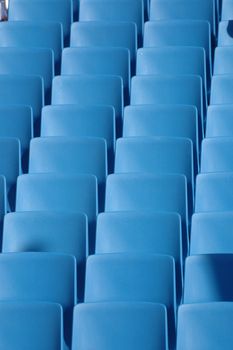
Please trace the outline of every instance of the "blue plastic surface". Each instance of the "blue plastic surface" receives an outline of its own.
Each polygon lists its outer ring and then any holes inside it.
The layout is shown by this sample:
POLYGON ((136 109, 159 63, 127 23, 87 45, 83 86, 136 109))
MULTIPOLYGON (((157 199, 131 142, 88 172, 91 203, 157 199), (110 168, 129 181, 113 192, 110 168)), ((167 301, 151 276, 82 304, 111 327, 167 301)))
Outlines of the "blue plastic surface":
POLYGON ((207 119, 206 130, 206 137, 228 136, 233 136, 233 120, 232 116, 233 112, 233 103, 232 105, 228 104, 230 105, 213 105, 208 107, 207 119))

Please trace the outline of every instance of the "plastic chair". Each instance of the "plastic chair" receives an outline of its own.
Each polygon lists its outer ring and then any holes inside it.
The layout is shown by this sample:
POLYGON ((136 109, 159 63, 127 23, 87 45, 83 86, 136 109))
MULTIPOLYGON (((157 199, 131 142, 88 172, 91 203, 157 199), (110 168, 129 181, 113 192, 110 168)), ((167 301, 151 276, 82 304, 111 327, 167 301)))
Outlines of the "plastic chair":
POLYGON ((141 174, 116 174, 108 176, 106 186, 106 192, 105 211, 147 211, 155 211, 159 212, 163 211, 170 212, 176 212, 180 214, 182 221, 182 233, 183 255, 185 257, 187 253, 188 242, 188 238, 187 234, 188 230, 188 218, 187 195, 187 181, 184 175, 176 174, 165 174, 161 175, 157 174, 139 173, 141 174))
POLYGON ((231 350, 233 345, 233 340, 231 323, 233 312, 233 303, 227 302, 229 303, 220 302, 222 303, 205 303, 190 305, 184 305, 180 306, 178 313, 177 349, 178 350, 203 350, 210 349, 215 350, 222 349, 231 350))
POLYGON ((159 21, 152 21, 145 23, 144 38, 144 47, 153 47, 176 46, 188 46, 201 47, 205 49, 206 57, 207 80, 207 84, 209 87, 210 83, 212 74, 212 67, 211 44, 211 32, 210 25, 207 21, 189 20, 163 20, 159 21))
POLYGON ((156 47, 152 48, 143 48, 138 50, 137 55, 137 75, 158 75, 162 74, 177 75, 186 75, 188 74, 201 76, 203 85, 203 103, 204 113, 206 113, 207 105, 207 93, 210 85, 207 90, 206 66, 205 51, 202 47, 156 47))
POLYGON ((214 72, 214 75, 231 74, 233 74, 233 65, 231 60, 231 56, 233 52, 233 48, 229 46, 230 47, 217 47, 215 50, 214 72))
POLYGON ((112 212, 102 213, 98 216, 96 234, 96 254, 107 253, 121 253, 130 252, 160 254, 170 255, 175 259, 176 267, 176 279, 177 295, 178 301, 181 296, 182 291, 183 271, 182 240, 182 236, 181 219, 179 215, 175 213, 162 213, 139 211, 141 212, 112 212))
POLYGON ((86 22, 81 22, 73 23, 71 27, 71 40, 70 47, 91 47, 95 46, 108 47, 121 47, 129 49, 130 53, 131 61, 132 75, 135 70, 136 57, 137 45, 137 29, 135 23, 127 22, 118 22, 96 21, 90 21, 86 22))
POLYGON ((227 21, 223 21, 219 22, 218 42, 218 46, 232 46, 233 30, 233 21, 231 20, 227 21))
POLYGON ((83 301, 85 268, 88 241, 87 236, 87 218, 84 214, 71 212, 57 212, 49 211, 37 212, 29 211, 27 212, 16 212, 5 215, 4 222, 2 250, 4 253, 11 252, 52 252, 63 253, 73 255, 76 259, 78 272, 77 289, 78 301, 83 301))
POLYGON ((58 173, 54 174, 31 174, 19 176, 17 182, 16 211, 52 211, 79 212, 87 214, 89 225, 89 249, 94 252, 95 232, 95 224, 98 211, 97 194, 97 180, 95 176, 86 174, 74 175, 61 174, 58 173))
POLYGON ((232 274, 233 254, 207 254, 205 255, 195 255, 191 256, 186 259, 185 270, 184 302, 185 303, 202 303, 206 302, 233 301, 233 291, 232 274))
POLYGON ((63 76, 55 77, 53 81, 52 96, 52 104, 77 104, 85 106, 86 105, 109 105, 113 106, 115 110, 117 134, 121 134, 123 110, 123 80, 118 76, 113 76, 103 75, 99 76, 87 75, 80 75, 78 76, 63 76))
POLYGON ((75 258, 71 255, 47 253, 5 253, 0 255, 0 279, 1 283, 0 300, 10 302, 18 300, 22 302, 53 302, 62 305, 64 316, 64 327, 66 343, 69 345, 71 339, 72 313, 73 307, 76 303, 76 265, 75 258))
POLYGON ((17 47, 30 48, 34 47, 41 48, 48 48, 53 50, 54 54, 55 66, 55 70, 58 75, 60 71, 61 52, 63 48, 63 36, 62 27, 61 23, 49 22, 17 21, 9 21, 0 23, 0 47, 17 47))
POLYGON ((59 136, 82 137, 99 137, 105 139, 107 143, 108 161, 109 172, 113 170, 115 147, 115 117, 114 108, 111 106, 88 106, 84 107, 77 105, 54 105, 52 106, 47 106, 42 109, 41 130, 41 136, 59 136))
POLYGON ((0 347, 4 349, 15 349, 13 350, 30 349, 39 350, 42 346, 44 350, 63 350, 63 322, 62 309, 60 305, 53 303, 31 302, 18 302, 0 302, 0 347))
POLYGON ((198 108, 198 119, 199 135, 201 139, 204 133, 203 126, 204 121, 203 110, 203 94, 201 77, 192 75, 180 75, 176 76, 166 75, 160 75, 156 76, 152 75, 146 76, 137 76, 132 78, 131 95, 131 105, 150 104, 177 104, 192 105, 198 108))
POLYGON ((12 0, 9 2, 8 19, 10 21, 33 21, 33 23, 44 21, 49 22, 58 22, 62 24, 63 31, 64 35, 64 42, 67 47, 69 45, 70 31, 70 27, 73 20, 73 7, 72 0, 59 0, 58 2, 55 0, 46 0, 41 1, 35 0, 12 0))
POLYGON ((233 210, 233 192, 232 194, 233 173, 229 172, 227 173, 217 173, 201 174, 197 176, 196 185, 196 195, 195 212, 225 211, 229 211, 233 210))
POLYGON ((233 120, 232 116, 233 110, 233 104, 231 105, 213 105, 208 107, 207 115, 206 132, 206 137, 231 136, 233 137, 233 120))
POLYGON ((101 254, 90 256, 87 260, 85 294, 85 302, 118 302, 147 302, 160 303, 165 305, 168 313, 169 331, 170 342, 173 343, 174 339, 174 327, 176 320, 175 266, 174 259, 169 256, 140 253, 120 253, 118 254, 101 254))
POLYGON ((72 349, 78 349, 82 350, 87 349, 106 350, 113 349, 111 350, 121 349, 136 350, 143 349, 148 350, 152 348, 164 350, 168 350, 167 343, 167 319, 166 310, 164 306, 160 304, 150 303, 131 302, 129 303, 119 302, 117 303, 86 303, 81 305, 77 305, 74 309, 73 338, 73 342, 72 349))
POLYGON ((231 90, 233 87, 233 74, 231 75, 219 75, 213 76, 211 88, 211 93, 210 104, 212 105, 225 104, 229 104, 233 103, 233 99, 232 97, 231 90))
POLYGON ((0 47, 0 74, 38 75, 42 77, 44 85, 45 97, 45 102, 50 105, 51 97, 51 91, 52 81, 54 74, 54 62, 53 53, 51 49, 35 48, 12 48, 0 47))
POLYGON ((6 184, 6 180, 4 176, 2 175, 0 175, 0 242, 2 238, 2 233, 3 223, 4 215, 6 214, 7 210, 7 195, 6 184))
POLYGON ((101 212, 104 208, 105 185, 107 174, 107 151, 106 142, 104 139, 96 138, 81 138, 59 137, 43 137, 32 139, 30 146, 29 169, 29 173, 52 173, 77 174, 92 174, 96 176, 98 180, 99 206, 101 212))
POLYGON ((194 155, 194 171, 198 173, 199 163, 199 149, 198 126, 198 114, 197 110, 194 106, 176 105, 135 105, 125 107, 124 113, 123 132, 123 137, 138 136, 148 136, 183 137, 191 139, 193 143, 194 155))
POLYGON ((80 6, 79 21, 104 21, 115 22, 119 21, 126 22, 132 22, 136 24, 137 28, 138 42, 141 46, 143 36, 144 20, 144 16, 143 1, 141 0, 131 1, 133 0, 125 1, 127 0, 115 1, 108 1, 104 0, 100 1, 92 0, 80 0, 80 6))
MULTIPOLYGON (((102 74, 107 75, 116 75, 120 76, 123 80, 125 101, 129 101, 130 87, 130 80, 131 76, 130 69, 130 55, 129 50, 125 48, 109 47, 85 47, 81 48, 68 48, 64 49, 62 54, 62 58, 61 75, 87 74, 100 75, 102 74), (95 60, 92 58, 95 57, 95 60)), ((84 1, 86 4, 86 0, 84 1)))
POLYGON ((192 218, 191 242, 190 247, 190 255, 201 254, 224 253, 233 253, 233 238, 232 234, 233 224, 233 212, 215 212, 213 213, 202 213, 194 214, 192 218))
POLYGON ((231 14, 233 10, 233 5, 231 1, 223 0, 222 5, 221 20, 223 21, 232 20, 232 18, 231 14))

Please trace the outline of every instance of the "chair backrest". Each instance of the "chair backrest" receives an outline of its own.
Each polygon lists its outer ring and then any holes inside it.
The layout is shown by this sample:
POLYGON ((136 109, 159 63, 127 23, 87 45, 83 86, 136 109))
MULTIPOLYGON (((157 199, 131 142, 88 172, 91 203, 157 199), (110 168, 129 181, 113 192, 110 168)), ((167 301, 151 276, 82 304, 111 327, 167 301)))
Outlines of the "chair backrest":
POLYGON ((231 60, 231 56, 233 52, 233 48, 231 46, 227 46, 225 47, 217 47, 215 50, 214 70, 214 75, 231 74, 233 74, 233 64, 231 60))
POLYGON ((217 75, 213 76, 212 81, 211 90, 210 105, 227 104, 232 104, 233 102, 233 98, 231 92, 232 87, 233 89, 233 74, 231 75, 217 75))
POLYGON ((137 350, 143 349, 148 350, 152 348, 164 350, 168 350, 167 343, 167 319, 166 310, 163 305, 154 303, 144 303, 136 302, 124 303, 126 302, 110 303, 88 303, 77 305, 74 309, 73 340, 72 349, 78 349, 83 350, 88 348, 98 350, 118 349, 137 350))
POLYGON ((30 349, 39 350, 42 346, 44 350, 63 350, 63 319, 61 306, 55 303, 29 302, 14 302, 0 302, 0 347, 3 349, 30 349))
POLYGON ((0 138, 0 160, 1 158, 0 167, 0 174, 4 175, 6 179, 7 190, 10 191, 12 187, 16 184, 17 177, 21 174, 21 158, 20 143, 18 139, 16 138, 10 138, 6 137, 4 138, 0 138))
POLYGON ((233 21, 231 20, 227 21, 223 21, 219 22, 218 42, 218 46, 232 46, 233 38, 233 21))
POLYGON ((223 349, 230 350, 233 345, 233 340, 231 322, 233 314, 233 303, 228 302, 226 303, 220 302, 222 303, 205 303, 189 305, 183 305, 179 307, 178 314, 177 346, 177 350, 204 350, 209 349, 214 350, 223 349))
POLYGON ((231 14, 233 10, 233 5, 231 1, 227 0, 223 0, 222 3, 222 7, 221 20, 224 21, 231 20, 232 18, 233 17, 229 14, 231 14))
POLYGON ((228 136, 233 136, 233 120, 232 116, 233 110, 233 104, 231 105, 213 105, 208 107, 207 115, 206 132, 206 137, 228 136))
POLYGON ((7 212, 7 195, 6 184, 6 180, 4 176, 2 175, 0 175, 0 235, 2 235, 2 228, 4 216, 7 212))
POLYGON ((6 253, 9 252, 55 252, 73 255, 76 259, 78 269, 77 290, 78 300, 83 300, 85 265, 87 250, 88 239, 87 234, 87 218, 83 213, 45 211, 41 212, 33 211, 19 212, 10 213, 5 216, 4 223, 3 236, 2 251, 6 253))

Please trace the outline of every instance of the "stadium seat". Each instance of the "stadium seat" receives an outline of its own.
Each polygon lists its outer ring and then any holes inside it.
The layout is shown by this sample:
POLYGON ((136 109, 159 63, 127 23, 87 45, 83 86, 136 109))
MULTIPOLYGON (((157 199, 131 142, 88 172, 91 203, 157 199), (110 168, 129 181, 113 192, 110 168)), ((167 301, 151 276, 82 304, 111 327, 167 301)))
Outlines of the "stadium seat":
POLYGON ((232 116, 233 110, 233 103, 232 105, 228 104, 230 105, 213 105, 208 107, 207 115, 206 132, 206 137, 211 137, 226 136, 233 137, 233 120, 232 116))
POLYGON ((195 303, 216 302, 227 301, 229 302, 233 300, 233 293, 232 274, 233 254, 207 254, 205 255, 195 255, 191 256, 186 259, 185 268, 184 302, 186 304, 195 303))
POLYGON ((51 91, 52 81, 54 74, 54 62, 53 53, 51 49, 39 48, 35 48, 3 47, 5 48, 0 47, 0 74, 29 75, 38 75, 42 77, 44 86, 45 96, 45 103, 50 105, 51 97, 51 91))
POLYGON ((218 42, 218 45, 219 47, 224 46, 232 46, 233 40, 233 21, 231 20, 227 21, 223 21, 219 22, 218 42))
POLYGON ((160 213, 145 211, 141 211, 139 212, 109 212, 99 214, 97 221, 96 238, 96 254, 110 253, 141 252, 157 254, 163 254, 172 256, 175 260, 176 266, 176 276, 177 298, 180 299, 182 291, 183 277, 182 235, 181 223, 181 219, 179 215, 175 213, 160 213))
POLYGON ((101 0, 103 1, 89 0, 80 0, 80 4, 79 21, 104 21, 115 22, 119 21, 124 22, 131 22, 136 24, 137 28, 138 42, 141 47, 142 42, 144 23, 144 17, 143 4, 142 0, 138 0, 134 1, 130 0, 113 1, 101 0))
POLYGON ((55 77, 53 81, 52 94, 52 104, 76 104, 86 106, 95 104, 100 105, 109 105, 113 106, 115 110, 117 134, 121 134, 123 110, 123 80, 118 76, 110 76, 106 75, 96 76, 89 75, 69 76, 63 76, 55 77))
POLYGON ((59 137, 41 137, 32 139, 30 145, 29 168, 29 173, 53 173, 76 174, 92 174, 97 177, 98 181, 99 207, 100 211, 104 210, 105 185, 107 174, 107 149, 105 139, 89 137, 83 138, 63 137, 57 136, 59 137))
POLYGON ((40 48, 45 48, 52 49, 54 53, 55 69, 56 73, 60 73, 61 52, 63 48, 63 36, 62 27, 60 23, 44 22, 35 23, 31 21, 9 21, 7 22, 0 22, 0 47, 7 47, 40 48))
POLYGON ((0 175, 0 238, 1 236, 0 241, 2 238, 2 230, 4 215, 6 214, 7 210, 7 195, 6 184, 6 180, 4 176, 2 175, 0 175))
POLYGON ((205 303, 185 305, 180 306, 178 313, 177 347, 177 350, 208 350, 206 349, 216 350, 223 349, 228 350, 232 349, 233 344, 233 340, 231 322, 233 315, 233 303, 230 302, 222 303, 205 303))
POLYGON ((233 212, 215 212, 213 213, 202 213, 194 214, 192 218, 191 240, 190 245, 190 255, 201 254, 226 253, 233 253, 233 237, 232 233, 233 227, 233 212))
POLYGON ((89 249, 94 252, 95 232, 95 224, 98 211, 97 194, 97 179, 95 176, 86 174, 75 175, 59 174, 60 173, 52 174, 32 174, 22 175, 18 177, 17 184, 16 211, 44 211, 49 210, 58 211, 79 212, 87 214, 89 225, 89 249))
POLYGON ((58 0, 60 1, 52 0, 41 1, 37 0, 32 1, 30 0, 10 0, 9 4, 8 17, 8 21, 33 21, 33 23, 45 21, 48 22, 54 22, 61 23, 63 29, 65 46, 69 46, 70 31, 70 27, 73 20, 73 13, 72 0, 58 0))
POLYGON ((175 281, 175 263, 173 258, 169 256, 144 253, 118 253, 114 254, 99 254, 88 257, 87 262, 86 274, 85 295, 85 302, 92 303, 107 301, 115 302, 119 301, 130 302, 150 302, 163 304, 167 307, 169 327, 169 332, 170 342, 173 343, 174 339, 174 330, 176 319, 176 304, 175 281))
POLYGON ((76 303, 76 265, 75 258, 71 255, 47 253, 28 253, 5 253, 0 255, 0 278, 1 284, 0 297, 0 301, 10 302, 17 300, 23 302, 52 302, 60 304, 63 308, 64 316, 64 323, 65 339, 68 346, 71 340, 72 315, 73 307, 76 303))
POLYGON ((233 74, 233 64, 231 60, 231 59, 233 52, 233 48, 229 46, 230 47, 217 47, 215 50, 214 72, 214 75, 231 74, 233 74))
POLYGON ((198 174, 196 182, 196 193, 195 212, 225 211, 229 211, 233 210, 233 191, 232 193, 233 185, 233 175, 232 171, 227 173, 220 173, 198 174))
POLYGON ((223 0, 222 5, 222 7, 221 20, 224 21, 232 20, 233 19, 232 14, 233 9, 233 5, 232 1, 228 0, 223 0))
POLYGON ((110 172, 112 172, 113 168, 115 148, 115 119, 114 108, 111 106, 93 106, 89 105, 85 107, 77 105, 53 105, 51 106, 47 106, 42 109, 41 132, 41 136, 57 136, 80 137, 99 137, 105 139, 107 143, 108 157, 108 167, 110 172))
POLYGON ((78 305, 74 308, 73 339, 72 350, 76 349, 83 350, 87 349, 104 350, 115 350, 119 349, 136 350, 146 350, 153 349, 168 350, 167 343, 167 320, 166 309, 162 304, 134 302, 126 303, 125 302, 111 303, 101 302, 103 303, 87 303, 78 305))
POLYGON ((231 92, 232 87, 233 89, 233 74, 231 75, 217 75, 212 77, 211 93, 210 104, 212 105, 225 104, 229 104, 233 103, 233 98, 231 92))
POLYGON ((160 211, 176 212, 180 214, 182 221, 182 233, 183 255, 185 257, 188 250, 188 220, 187 193, 187 181, 185 175, 175 174, 163 174, 165 175, 143 173, 137 174, 116 174, 108 176, 106 186, 106 192, 105 211, 147 211, 160 211))
POLYGON ((92 46, 109 47, 123 47, 129 49, 130 53, 132 71, 132 75, 135 70, 136 59, 137 41, 137 29, 135 23, 127 22, 119 22, 95 21, 89 21, 87 22, 81 22, 73 23, 71 27, 71 47, 88 47, 92 46))
POLYGON ((62 309, 60 305, 54 303, 30 302, 24 302, 16 301, 14 302, 0 302, 0 347, 3 349, 10 349, 14 350, 29 349, 39 350, 42 348, 45 350, 63 350, 63 322, 62 309))
POLYGON ((198 108, 198 125, 200 138, 202 138, 204 134, 203 98, 202 83, 200 76, 188 75, 179 75, 175 76, 167 75, 159 75, 157 76, 151 75, 145 76, 137 76, 132 78, 131 95, 131 105, 150 104, 177 104, 192 105, 198 108))
POLYGON ((78 272, 77 287, 78 302, 83 300, 84 286, 85 266, 87 253, 87 246, 88 242, 87 237, 87 219, 84 214, 71 212, 60 212, 48 211, 38 212, 29 211, 27 212, 18 212, 10 213, 5 216, 4 223, 2 250, 4 253, 11 252, 52 252, 63 253, 73 255, 76 259, 78 272))
POLYGON ((123 133, 123 137, 140 136, 146 136, 183 137, 191 139, 193 143, 194 155, 194 171, 198 173, 199 163, 199 152, 198 121, 198 115, 197 110, 194 106, 176 105, 135 105, 125 107, 124 112, 123 133))
MULTIPOLYGON (((86 74, 99 75, 103 74, 106 75, 116 75, 120 76, 123 80, 125 102, 129 101, 130 87, 130 79, 131 75, 130 70, 130 55, 129 50, 125 48, 109 47, 84 47, 80 48, 68 48, 64 49, 62 55, 62 59, 61 74, 64 75, 86 74), (95 58, 93 61, 93 56, 95 58)), ((84 1, 86 4, 86 0, 84 1)))

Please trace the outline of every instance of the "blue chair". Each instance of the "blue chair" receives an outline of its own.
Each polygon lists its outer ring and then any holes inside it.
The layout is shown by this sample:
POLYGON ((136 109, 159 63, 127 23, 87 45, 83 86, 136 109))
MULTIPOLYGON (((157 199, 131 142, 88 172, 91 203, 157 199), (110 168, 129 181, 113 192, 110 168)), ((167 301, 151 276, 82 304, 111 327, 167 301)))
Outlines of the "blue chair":
POLYGON ((190 255, 201 254, 226 253, 233 253, 233 238, 232 234, 233 226, 233 212, 215 212, 213 213, 202 213, 194 214, 192 218, 191 243, 190 241, 190 255))
POLYGON ((229 302, 233 300, 232 266, 233 264, 233 254, 208 254, 204 255, 195 255, 191 256, 186 259, 185 270, 184 300, 185 304, 195 303, 216 302, 221 302, 225 301, 229 302))
POLYGON ((54 74, 54 61, 52 49, 34 48, 3 47, 5 48, 0 47, 0 74, 38 75, 42 77, 44 85, 45 97, 45 102, 50 105, 51 97, 51 91, 52 81, 54 74))
POLYGON ((233 40, 233 21, 231 20, 227 21, 223 21, 219 22, 218 42, 218 46, 232 46, 233 40))
POLYGON ((182 243, 182 236, 181 219, 179 215, 175 213, 160 213, 144 211, 136 212, 109 212, 99 214, 97 221, 96 238, 96 254, 110 253, 141 252, 156 254, 163 254, 172 256, 175 260, 176 266, 176 276, 177 298, 180 299, 182 291, 183 279, 183 266, 182 243))
POLYGON ((144 36, 144 47, 153 47, 176 46, 188 46, 201 47, 205 49, 206 57, 207 81, 208 87, 211 80, 212 72, 212 66, 211 43, 211 32, 210 25, 207 21, 189 20, 161 20, 159 21, 152 21, 145 23, 144 36))
POLYGON ((230 172, 226 173, 217 173, 201 174, 197 176, 196 185, 196 193, 195 212, 225 211, 229 211, 233 210, 233 191, 232 193, 233 185, 233 173, 230 172))
POLYGON ((5 253, 0 255, 0 278, 1 284, 0 297, 0 301, 12 302, 17 300, 23 302, 53 302, 62 305, 64 316, 64 334, 67 345, 69 345, 71 340, 72 315, 73 307, 76 303, 76 262, 74 257, 70 255, 50 253, 5 253))
POLYGON ((0 347, 3 349, 21 350, 19 349, 31 349, 38 350, 42 348, 45 350, 63 350, 63 328, 63 322, 62 309, 60 305, 54 303, 30 302, 14 302, 0 302, 0 347))
POLYGON ((118 253, 114 254, 99 254, 88 257, 87 262, 86 274, 85 295, 85 303, 107 302, 145 302, 160 303, 165 305, 168 313, 169 333, 170 343, 174 343, 174 332, 176 320, 175 265, 174 259, 169 256, 144 253, 118 253))
POLYGON ((232 116, 233 110, 233 104, 231 105, 213 105, 208 107, 207 115, 206 132, 206 137, 208 137, 229 136, 229 137, 233 136, 233 120, 232 116))
POLYGON ((85 106, 92 105, 109 105, 113 106, 115 110, 117 134, 121 134, 123 110, 123 80, 118 76, 113 76, 103 75, 99 76, 87 75, 80 75, 78 76, 63 76, 55 77, 53 81, 52 94, 52 104, 77 104, 85 106))
POLYGON ((7 22, 0 22, 0 47, 15 47, 32 48, 32 47, 53 49, 54 54, 55 66, 55 70, 58 75, 60 71, 61 52, 63 48, 63 36, 62 27, 61 23, 51 22, 15 21, 9 21, 7 22))
POLYGON ((143 48, 138 50, 137 55, 137 75, 158 75, 162 74, 177 75, 186 75, 188 74, 201 76, 203 85, 203 103, 204 113, 206 113, 207 105, 207 93, 210 88, 210 83, 207 90, 206 65, 205 52, 203 48, 199 47, 188 47, 183 46, 179 47, 165 47, 143 48))
POLYGON ((121 47, 129 49, 130 53, 131 65, 133 74, 135 70, 136 57, 137 45, 137 29, 135 23, 127 22, 118 22, 96 21, 90 21, 86 22, 81 22, 73 23, 71 27, 71 40, 70 47, 91 47, 95 46, 106 47, 121 47))
POLYGON ((82 350, 86 349, 105 350, 115 350, 119 349, 136 350, 148 350, 152 348, 163 350, 168 350, 167 341, 167 320, 166 309, 162 304, 134 302, 126 303, 127 302, 109 303, 103 302, 101 303, 88 303, 77 305, 74 309, 73 336, 72 349, 77 349, 82 350))
POLYGON ((107 151, 106 142, 104 139, 88 137, 84 138, 58 137, 47 137, 35 138, 31 140, 30 146, 29 169, 29 173, 50 173, 79 174, 92 174, 96 176, 98 181, 99 205, 100 212, 104 209, 105 185, 107 174, 107 151))
POLYGON ((230 302, 222 303, 204 303, 189 305, 184 305, 180 306, 178 313, 177 347, 177 350, 208 350, 206 349, 216 350, 223 349, 228 350, 232 349, 233 344, 233 340, 231 322, 233 314, 233 303, 230 302))
POLYGON ((160 75, 156 76, 152 75, 146 76, 137 76, 132 78, 131 95, 131 105, 150 104, 180 104, 197 106, 198 112, 198 125, 200 138, 202 138, 204 134, 203 95, 201 77, 193 75, 172 75, 160 75))
MULTIPOLYGON (((125 48, 109 47, 85 47, 80 48, 68 48, 64 49, 62 54, 62 58, 61 75, 88 74, 99 75, 103 74, 108 75, 116 75, 120 76, 123 80, 124 92, 125 101, 129 101, 130 89, 130 80, 131 76, 130 69, 130 55, 129 50, 125 48), (95 58, 93 61, 93 56, 95 58)), ((86 0, 84 1, 86 4, 86 0)))
POLYGON ((106 186, 106 192, 105 211, 147 211, 157 211, 176 212, 180 214, 182 221, 182 233, 183 255, 185 257, 187 253, 188 245, 188 235, 187 237, 189 219, 188 218, 187 191, 187 181, 185 175, 175 174, 159 174, 137 173, 135 174, 116 174, 108 176, 106 186))
POLYGON ((232 87, 233 89, 233 74, 231 75, 219 75, 213 76, 211 88, 211 93, 210 104, 212 105, 225 104, 229 104, 233 103, 233 98, 231 92, 232 87))
POLYGON ((41 136, 58 136, 81 137, 97 137, 105 139, 107 143, 108 163, 109 172, 112 172, 114 159, 115 147, 115 119, 114 108, 110 106, 88 106, 84 107, 77 105, 53 105, 51 106, 47 106, 42 109, 41 130, 41 136))
POLYGON ((51 211, 80 212, 86 214, 88 218, 89 228, 89 249, 94 252, 95 232, 95 224, 98 211, 97 192, 97 179, 95 176, 86 174, 74 175, 70 175, 57 173, 53 174, 32 174, 22 175, 18 177, 17 184, 16 211, 51 211))
POLYGON ((133 0, 113 1, 108 1, 104 0, 100 1, 92 0, 81 0, 80 3, 79 21, 104 21, 115 22, 119 21, 126 22, 132 22, 136 24, 137 28, 138 42, 141 46, 143 36, 144 20, 144 16, 143 1, 141 0, 131 1, 133 0))
POLYGON ((11 252, 52 252, 63 253, 73 255, 76 259, 78 272, 77 289, 78 301, 83 301, 84 285, 85 267, 87 252, 87 246, 88 242, 87 235, 87 218, 84 214, 71 212, 60 212, 48 211, 38 212, 29 211, 27 212, 16 212, 5 215, 4 222, 2 250, 4 253, 11 252))
POLYGON ((140 136, 154 136, 177 137, 183 137, 191 139, 193 143, 194 153, 194 168, 195 172, 198 172, 199 166, 199 148, 198 125, 198 114, 197 110, 194 106, 176 105, 135 105, 125 107, 124 112, 123 133, 123 137, 140 136))
POLYGON ((59 0, 59 2, 55 2, 54 0, 39 1, 23 0, 11 0, 9 3, 8 17, 9 21, 33 21, 33 23, 45 21, 48 22, 58 22, 62 24, 63 31, 64 35, 64 42, 67 47, 69 45, 70 31, 70 27, 73 20, 73 7, 72 0, 59 0))
POLYGON ((222 7, 221 20, 224 21, 232 20, 232 18, 231 14, 233 10, 233 6, 232 1, 227 0, 223 0, 222 3, 222 7))
POLYGON ((233 64, 231 60, 231 56, 233 52, 233 48, 229 46, 230 47, 226 46, 227 47, 217 47, 215 50, 214 70, 214 75, 231 74, 233 74, 233 64))
POLYGON ((212 138, 208 138, 204 139, 202 143, 201 162, 201 173, 222 172, 229 172, 233 171, 233 160, 231 151, 233 146, 233 137, 216 137, 212 138))
POLYGON ((0 241, 1 243, 2 235, 3 221, 4 217, 7 212, 7 195, 6 184, 6 180, 4 176, 2 175, 0 175, 0 241))

